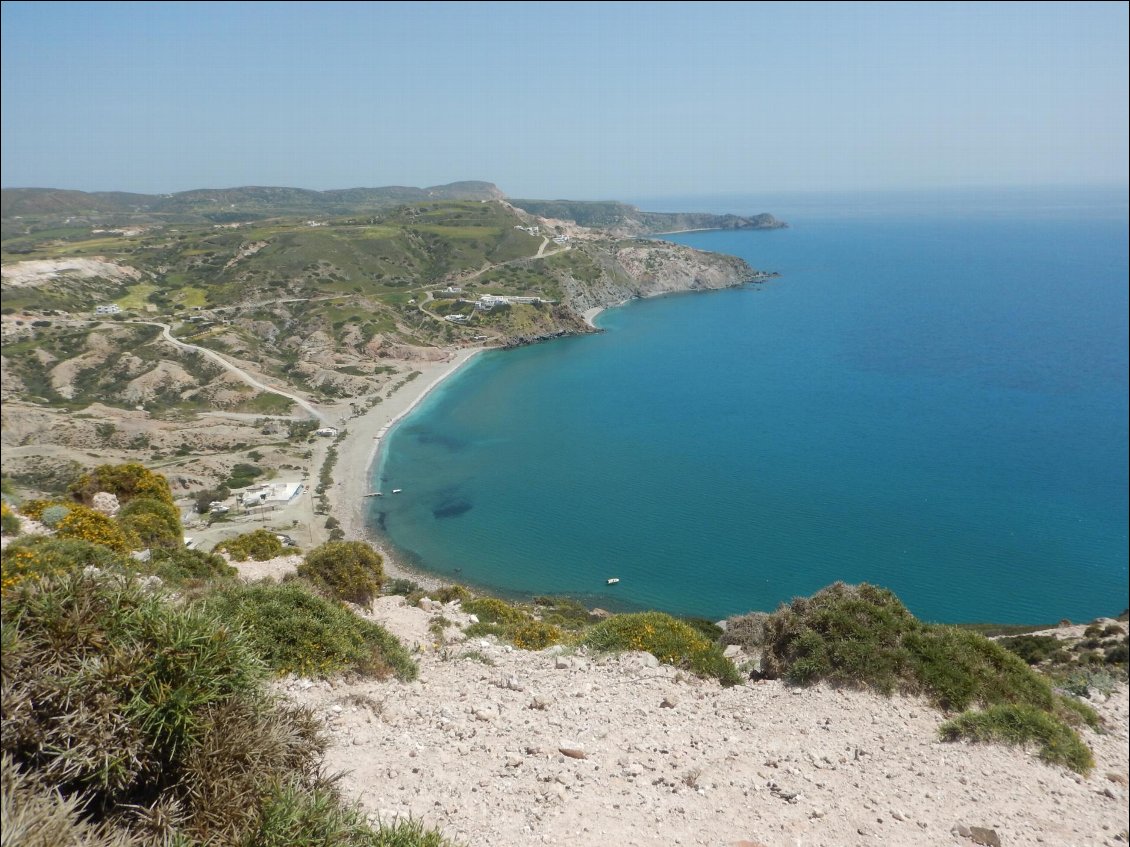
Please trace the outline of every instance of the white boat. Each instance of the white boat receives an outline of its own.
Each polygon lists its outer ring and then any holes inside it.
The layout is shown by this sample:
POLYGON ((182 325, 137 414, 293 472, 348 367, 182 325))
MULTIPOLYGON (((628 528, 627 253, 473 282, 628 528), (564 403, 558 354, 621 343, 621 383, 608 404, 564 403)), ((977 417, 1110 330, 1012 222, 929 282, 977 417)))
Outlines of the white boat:
POLYGON ((403 489, 397 488, 393 489, 392 490, 392 494, 396 494, 401 493, 403 489))
POLYGON ((607 584, 610 585, 618 584, 621 580, 618 578, 614 577, 612 578, 608 578, 607 580, 607 584))

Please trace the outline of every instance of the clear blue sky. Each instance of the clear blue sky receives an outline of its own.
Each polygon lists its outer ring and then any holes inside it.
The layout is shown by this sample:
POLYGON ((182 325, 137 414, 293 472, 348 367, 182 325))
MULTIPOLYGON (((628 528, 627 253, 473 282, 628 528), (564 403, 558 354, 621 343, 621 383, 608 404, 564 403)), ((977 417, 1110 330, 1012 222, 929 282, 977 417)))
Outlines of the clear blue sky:
POLYGON ((511 196, 604 198, 686 193, 909 188, 978 185, 1108 184, 1128 181, 1128 7, 1126 3, 884 4, 673 4, 57 3, 2 3, 2 185, 155 192, 243 185, 285 185, 320 189, 394 184, 429 185, 464 179, 492 180, 511 196))

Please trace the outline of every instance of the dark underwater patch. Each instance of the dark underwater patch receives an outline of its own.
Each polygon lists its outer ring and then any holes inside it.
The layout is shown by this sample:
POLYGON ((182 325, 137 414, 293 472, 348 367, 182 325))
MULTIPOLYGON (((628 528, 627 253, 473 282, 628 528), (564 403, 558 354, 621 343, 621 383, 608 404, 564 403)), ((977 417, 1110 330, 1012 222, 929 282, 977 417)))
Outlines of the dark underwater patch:
POLYGON ((455 517, 464 513, 472 509, 472 503, 465 499, 461 498, 451 498, 440 502, 440 504, 433 508, 432 513, 435 518, 440 519, 455 517))

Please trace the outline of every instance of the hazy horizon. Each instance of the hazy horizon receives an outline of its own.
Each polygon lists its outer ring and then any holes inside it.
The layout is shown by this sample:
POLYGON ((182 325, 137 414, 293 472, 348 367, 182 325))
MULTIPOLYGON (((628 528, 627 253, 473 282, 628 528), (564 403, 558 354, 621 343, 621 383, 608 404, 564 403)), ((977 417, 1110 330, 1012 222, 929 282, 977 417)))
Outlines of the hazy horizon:
POLYGON ((821 4, 586 4, 542 8, 510 4, 3 3, 0 177, 3 186, 149 193, 259 185, 325 189, 490 180, 512 197, 604 199, 689 194, 926 190, 943 187, 1124 185, 1128 174, 1128 11, 1125 3, 821 4))

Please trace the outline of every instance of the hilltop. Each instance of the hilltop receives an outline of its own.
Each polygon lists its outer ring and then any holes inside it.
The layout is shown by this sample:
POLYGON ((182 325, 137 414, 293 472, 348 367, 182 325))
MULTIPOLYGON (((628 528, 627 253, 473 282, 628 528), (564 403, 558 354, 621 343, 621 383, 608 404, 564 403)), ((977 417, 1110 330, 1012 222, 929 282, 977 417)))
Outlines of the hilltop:
POLYGON ((788 225, 767 213, 745 216, 727 214, 647 212, 628 204, 612 201, 593 201, 512 199, 512 204, 532 214, 550 218, 570 220, 581 226, 601 228, 622 236, 632 236, 712 229, 724 230, 784 228, 788 225))

